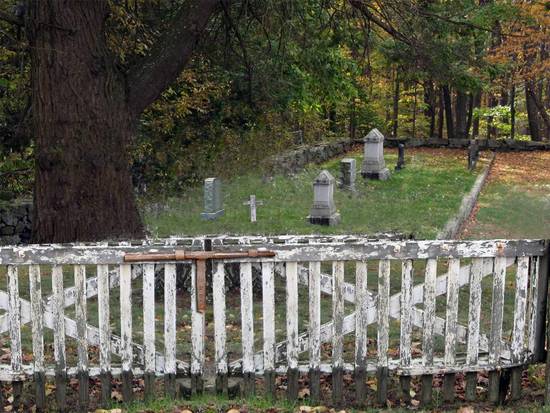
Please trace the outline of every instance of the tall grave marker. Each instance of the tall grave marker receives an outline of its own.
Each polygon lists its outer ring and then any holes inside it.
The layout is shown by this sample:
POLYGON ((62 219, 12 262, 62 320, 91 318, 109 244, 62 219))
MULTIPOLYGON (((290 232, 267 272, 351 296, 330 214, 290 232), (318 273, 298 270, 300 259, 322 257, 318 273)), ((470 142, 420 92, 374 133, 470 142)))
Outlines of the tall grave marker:
POLYGON ((361 174, 364 178, 369 179, 387 180, 390 176, 390 173, 388 169, 385 165, 383 150, 384 137, 380 131, 375 128, 369 132, 369 133, 364 139, 364 157, 361 174))
POLYGON ((340 215, 336 210, 333 198, 335 179, 328 171, 324 170, 316 177, 313 184, 314 190, 314 199, 310 214, 307 218, 311 224, 334 226, 340 222, 340 215))
POLYGON ((224 215, 224 210, 222 205, 221 184, 220 180, 217 178, 207 178, 204 182, 204 212, 201 213, 201 218, 204 220, 214 220, 223 215, 224 215))

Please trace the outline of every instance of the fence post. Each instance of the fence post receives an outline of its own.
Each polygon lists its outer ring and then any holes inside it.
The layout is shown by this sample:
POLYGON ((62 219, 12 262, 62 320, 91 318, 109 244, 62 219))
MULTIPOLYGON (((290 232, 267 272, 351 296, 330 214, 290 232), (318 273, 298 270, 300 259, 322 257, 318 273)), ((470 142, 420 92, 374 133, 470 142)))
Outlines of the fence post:
MULTIPOLYGON (((546 319, 548 287, 548 279, 550 276, 550 240, 545 240, 545 253, 541 260, 539 270, 539 286, 542 288, 538 290, 544 293, 539 294, 539 301, 537 308, 539 315, 536 333, 536 342, 535 355, 538 361, 543 361, 546 357, 545 382, 545 404, 550 404, 550 361, 548 357, 550 352, 545 352, 545 339, 548 334, 548 341, 550 344, 550 329, 546 328, 546 319)), ((548 319, 550 319, 550 315, 548 315, 548 319)))

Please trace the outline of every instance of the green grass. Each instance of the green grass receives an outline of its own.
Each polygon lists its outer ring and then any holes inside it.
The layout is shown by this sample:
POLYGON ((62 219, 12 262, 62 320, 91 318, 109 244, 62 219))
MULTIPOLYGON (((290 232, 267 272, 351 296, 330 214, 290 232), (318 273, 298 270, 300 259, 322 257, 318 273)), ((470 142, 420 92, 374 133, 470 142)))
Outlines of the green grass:
POLYGON ((522 186, 499 182, 494 182, 484 189, 479 200, 479 210, 476 218, 477 222, 467 237, 474 238, 550 238, 550 185, 540 186, 522 186))
MULTIPOLYGON (((202 187, 192 188, 178 197, 168 199, 164 211, 153 213, 151 208, 145 208, 144 218, 149 229, 155 236, 214 234, 267 234, 350 233, 372 234, 378 232, 394 231, 413 234, 418 238, 433 238, 451 216, 456 213, 464 194, 471 188, 478 172, 467 172, 464 159, 444 156, 435 157, 425 152, 410 152, 407 157, 407 168, 398 173, 393 173, 389 181, 366 181, 359 176, 357 182, 358 193, 354 196, 337 188, 335 192, 335 202, 342 218, 341 224, 334 227, 313 226, 306 221, 313 198, 312 182, 321 169, 327 169, 338 178, 339 158, 321 165, 311 165, 297 175, 290 177, 278 175, 266 182, 260 174, 253 173, 226 181, 223 185, 225 215, 215 221, 207 222, 200 219, 203 203, 202 187), (249 223, 249 208, 243 204, 251 194, 255 194, 258 200, 263 200, 265 205, 258 207, 258 223, 249 223)), ((396 162, 396 153, 386 153, 387 166, 392 169, 396 162)), ((356 158, 359 168, 362 159, 361 153, 355 152, 348 155, 356 158)))

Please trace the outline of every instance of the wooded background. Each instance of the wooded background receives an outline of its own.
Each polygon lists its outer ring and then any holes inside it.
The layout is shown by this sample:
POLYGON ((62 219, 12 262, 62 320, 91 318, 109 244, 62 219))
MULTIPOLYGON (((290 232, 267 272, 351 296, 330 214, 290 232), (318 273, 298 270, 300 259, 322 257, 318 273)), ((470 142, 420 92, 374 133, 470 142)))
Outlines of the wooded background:
POLYGON ((149 197, 175 192, 200 181, 205 175, 236 174, 260 164, 261 160, 293 145, 346 136, 358 139, 374 126, 390 137, 503 138, 540 141, 550 139, 550 49, 550 1, 466 0, 246 0, 232 1, 104 0, 91 2, 23 1, 5 0, 0 7, 0 185, 3 199, 29 194, 35 184, 35 225, 36 241, 92 239, 113 236, 138 236, 143 232, 136 209, 132 187, 149 197), (110 217, 99 216, 98 210, 123 211, 110 217))

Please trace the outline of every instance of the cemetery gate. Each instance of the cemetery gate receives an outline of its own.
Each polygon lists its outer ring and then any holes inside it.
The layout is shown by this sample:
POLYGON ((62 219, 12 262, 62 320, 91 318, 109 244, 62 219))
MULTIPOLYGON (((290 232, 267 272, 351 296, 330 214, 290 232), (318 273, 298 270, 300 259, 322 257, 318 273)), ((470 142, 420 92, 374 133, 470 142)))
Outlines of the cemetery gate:
POLYGON ((434 376, 441 376, 443 400, 454 400, 456 374, 466 374, 465 398, 472 401, 479 397, 478 372, 488 372, 487 398, 496 403, 503 394, 501 374, 511 374, 511 399, 521 397, 521 373, 527 364, 545 360, 546 306, 548 283, 548 241, 538 240, 426 241, 378 239, 344 236, 198 238, 182 238, 144 243, 0 247, 0 262, 7 275, 0 291, 0 326, 4 353, 0 358, 0 379, 18 404, 25 381, 32 381, 39 410, 53 402, 62 410, 71 396, 85 409, 89 403, 90 377, 100 378, 102 403, 109 401, 113 384, 120 386, 124 401, 133 398, 134 377, 144 377, 145 397, 152 397, 161 378, 167 395, 174 396, 182 389, 200 393, 211 379, 217 392, 228 393, 228 378, 240 377, 240 391, 248 395, 262 388, 272 396, 282 381, 291 400, 306 394, 317 402, 328 385, 335 405, 341 402, 346 392, 352 392, 359 405, 367 396, 384 405, 394 377, 398 377, 401 397, 410 402, 411 377, 421 377, 420 402, 431 402, 434 376), (225 291, 226 276, 236 268, 241 288, 225 291), (184 273, 190 274, 190 292, 175 288, 184 273), (46 390, 54 382, 56 392, 46 397, 46 390), (66 390, 70 377, 76 396, 66 390), (155 285, 162 281, 164 291, 155 291, 155 285), (331 375, 331 386, 321 377, 331 375), (352 374, 352 385, 343 376, 352 374))

